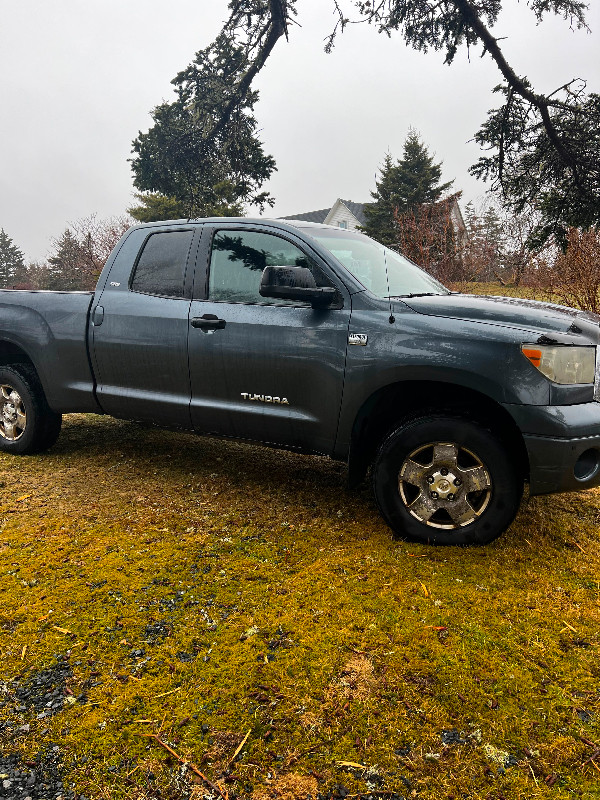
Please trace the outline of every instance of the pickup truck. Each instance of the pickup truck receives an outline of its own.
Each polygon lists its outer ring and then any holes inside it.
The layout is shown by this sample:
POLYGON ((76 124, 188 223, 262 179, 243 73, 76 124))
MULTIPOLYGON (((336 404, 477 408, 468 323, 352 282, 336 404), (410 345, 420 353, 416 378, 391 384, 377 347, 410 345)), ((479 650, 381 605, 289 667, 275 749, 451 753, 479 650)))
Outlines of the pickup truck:
POLYGON ((55 444, 65 412, 92 412, 205 434, 246 440, 347 461, 351 488, 371 474, 377 505, 396 537, 441 545, 486 544, 509 526, 518 510, 525 481, 531 495, 583 489, 600 485, 600 407, 598 343, 600 317, 566 307, 505 297, 483 297, 453 293, 405 258, 357 232, 299 221, 216 218, 138 225, 126 232, 107 261, 94 292, 0 291, 0 449, 17 456, 42 451, 55 444))

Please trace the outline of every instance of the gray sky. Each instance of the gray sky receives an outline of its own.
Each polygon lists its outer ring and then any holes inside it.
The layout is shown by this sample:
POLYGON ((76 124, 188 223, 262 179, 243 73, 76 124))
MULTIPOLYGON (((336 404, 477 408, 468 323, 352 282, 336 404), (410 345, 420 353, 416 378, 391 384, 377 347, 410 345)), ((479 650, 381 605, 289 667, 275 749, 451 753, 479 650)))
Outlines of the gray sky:
MULTIPOLYGON (((173 96, 169 80, 215 37, 226 14, 227 0, 0 0, 0 225, 30 259, 43 257, 68 223, 95 212, 100 217, 121 214, 132 202, 132 183, 129 163, 132 138, 149 128, 151 108, 173 96)), ((465 202, 481 195, 485 187, 466 173, 479 154, 475 143, 468 143, 496 101, 490 91, 501 79, 490 59, 460 51, 451 67, 445 66, 440 53, 420 54, 406 48, 398 35, 388 39, 366 25, 350 26, 330 56, 323 54, 323 40, 334 23, 331 0, 298 0, 300 27, 292 27, 290 44, 280 42, 255 84, 262 96, 256 110, 266 151, 275 157, 279 169, 268 186, 277 203, 268 216, 291 214, 331 206, 337 197, 368 202, 377 170, 387 150, 399 157, 409 127, 415 127, 443 165, 443 180, 455 179, 454 189, 463 189, 465 202)), ((587 78, 589 91, 600 91, 600 3, 593 0, 588 20, 593 33, 573 32, 558 18, 537 26, 530 12, 515 0, 506 0, 506 11, 495 29, 496 35, 509 37, 500 44, 517 73, 527 75, 537 89, 552 90, 575 76, 587 78)))

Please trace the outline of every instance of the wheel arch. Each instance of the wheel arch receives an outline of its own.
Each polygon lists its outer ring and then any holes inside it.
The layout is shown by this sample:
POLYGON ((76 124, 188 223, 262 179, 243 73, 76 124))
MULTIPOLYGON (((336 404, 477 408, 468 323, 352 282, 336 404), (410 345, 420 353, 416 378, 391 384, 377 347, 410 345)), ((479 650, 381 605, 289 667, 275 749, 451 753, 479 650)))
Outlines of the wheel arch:
POLYGON ((34 369, 39 380, 39 373, 33 361, 25 350, 20 346, 8 340, 0 340, 0 366, 9 366, 13 364, 23 364, 29 366, 34 369))
POLYGON ((445 413, 461 416, 477 423, 488 429, 497 436, 508 450, 524 480, 529 474, 529 462, 526 447, 520 430, 508 412, 495 400, 482 392, 463 386, 437 381, 408 380, 394 383, 378 389, 363 403, 356 416, 352 428, 348 459, 348 479, 350 488, 356 486, 364 479, 382 440, 405 420, 431 413, 445 413))

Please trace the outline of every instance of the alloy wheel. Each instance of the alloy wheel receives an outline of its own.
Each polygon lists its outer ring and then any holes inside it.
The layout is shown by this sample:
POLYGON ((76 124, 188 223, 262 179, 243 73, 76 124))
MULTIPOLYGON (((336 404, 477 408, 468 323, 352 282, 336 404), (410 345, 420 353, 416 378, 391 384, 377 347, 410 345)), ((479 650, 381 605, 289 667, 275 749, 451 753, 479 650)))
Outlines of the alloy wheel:
POLYGON ((492 493, 492 485, 490 475, 480 458, 469 450, 454 443, 434 442, 419 447, 408 455, 402 464, 398 477, 398 490, 403 503, 410 514, 426 526, 451 530, 467 526, 479 518, 488 506, 492 493))
POLYGON ((27 422, 27 417, 22 398, 18 392, 10 385, 4 384, 0 386, 0 436, 9 441, 16 441, 24 434, 27 422))

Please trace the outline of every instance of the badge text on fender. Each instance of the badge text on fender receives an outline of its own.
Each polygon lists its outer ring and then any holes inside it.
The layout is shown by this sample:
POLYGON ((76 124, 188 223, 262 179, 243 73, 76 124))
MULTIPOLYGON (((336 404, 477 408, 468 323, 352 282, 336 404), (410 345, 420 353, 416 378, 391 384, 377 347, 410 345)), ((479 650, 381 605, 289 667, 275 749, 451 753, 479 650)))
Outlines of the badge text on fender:
POLYGON ((366 346, 368 341, 368 335, 360 333, 350 333, 348 337, 348 344, 355 345, 366 346))
POLYGON ((261 394, 257 394, 247 393, 243 392, 245 393, 241 393, 241 397, 245 400, 252 401, 257 401, 265 403, 270 403, 284 405, 289 405, 288 399, 284 397, 273 396, 261 394))

